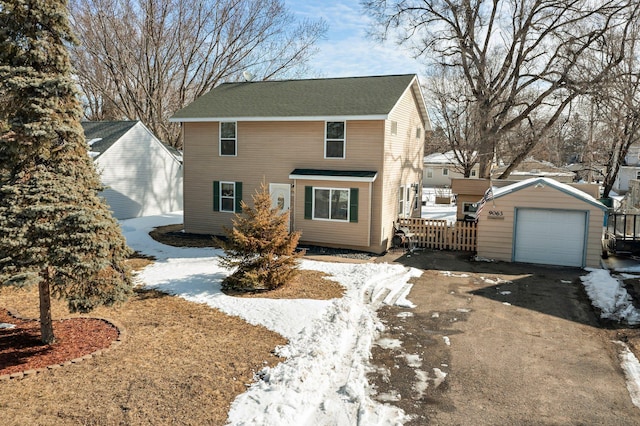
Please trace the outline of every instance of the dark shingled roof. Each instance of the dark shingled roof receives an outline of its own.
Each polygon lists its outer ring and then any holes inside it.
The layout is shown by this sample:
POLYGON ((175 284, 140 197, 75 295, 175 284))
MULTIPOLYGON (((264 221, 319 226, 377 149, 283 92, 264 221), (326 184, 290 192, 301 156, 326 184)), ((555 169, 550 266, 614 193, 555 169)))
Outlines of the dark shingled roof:
POLYGON ((340 177, 347 177, 368 178, 372 178, 376 176, 377 172, 373 171, 362 171, 340 170, 332 170, 310 169, 294 169, 291 173, 291 175, 308 176, 317 176, 340 177))
POLYGON ((97 121, 93 122, 89 121, 83 121, 81 124, 83 128, 87 142, 99 138, 102 139, 92 144, 88 149, 99 154, 93 157, 94 159, 105 152, 108 149, 134 126, 139 122, 137 121, 97 121))
POLYGON ((216 87, 187 106, 174 114, 170 121, 185 121, 201 119, 279 117, 310 117, 387 115, 416 76, 413 74, 402 75, 295 80, 225 83, 216 87))

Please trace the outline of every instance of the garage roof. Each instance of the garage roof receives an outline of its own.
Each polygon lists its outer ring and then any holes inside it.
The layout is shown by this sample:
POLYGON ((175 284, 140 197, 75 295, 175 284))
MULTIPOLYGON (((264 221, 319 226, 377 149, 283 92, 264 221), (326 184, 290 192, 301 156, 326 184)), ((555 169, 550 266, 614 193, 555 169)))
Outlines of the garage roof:
POLYGON ((488 197, 490 199, 496 199, 528 187, 532 186, 536 187, 540 185, 545 186, 549 186, 601 209, 605 211, 609 209, 606 206, 588 194, 567 184, 562 183, 550 178, 539 177, 525 180, 501 188, 493 189, 493 195, 488 197))

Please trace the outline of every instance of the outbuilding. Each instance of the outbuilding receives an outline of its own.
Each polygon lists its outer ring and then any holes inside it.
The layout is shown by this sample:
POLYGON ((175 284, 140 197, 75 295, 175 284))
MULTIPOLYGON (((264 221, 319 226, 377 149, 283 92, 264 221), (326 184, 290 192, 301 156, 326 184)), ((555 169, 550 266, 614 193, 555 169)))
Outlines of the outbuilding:
POLYGON ((607 207, 590 195, 569 185, 547 178, 533 178, 500 188, 495 188, 487 193, 478 214, 477 243, 478 257, 506 261, 579 267, 599 267, 602 251, 603 225, 607 207))
POLYGON ((166 213, 183 209, 183 174, 181 153, 173 148, 164 144, 140 121, 99 121, 81 123, 89 146, 89 154, 93 159, 105 188, 100 194, 107 202, 116 219, 124 219, 166 213))

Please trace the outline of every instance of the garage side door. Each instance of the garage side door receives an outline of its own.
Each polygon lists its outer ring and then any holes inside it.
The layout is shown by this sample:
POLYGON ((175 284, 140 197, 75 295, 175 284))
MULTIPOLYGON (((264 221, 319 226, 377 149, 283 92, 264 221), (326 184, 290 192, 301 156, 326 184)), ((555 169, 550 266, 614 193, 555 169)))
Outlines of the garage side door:
POLYGON ((516 225, 514 247, 514 261, 520 262, 583 267, 585 248, 586 212, 577 211, 542 210, 534 209, 518 209, 516 216, 516 225))

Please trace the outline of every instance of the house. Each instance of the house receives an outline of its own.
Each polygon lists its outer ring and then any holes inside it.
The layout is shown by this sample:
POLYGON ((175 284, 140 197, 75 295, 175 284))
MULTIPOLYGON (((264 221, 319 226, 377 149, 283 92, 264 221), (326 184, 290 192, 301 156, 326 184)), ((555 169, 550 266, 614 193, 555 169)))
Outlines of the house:
MULTIPOLYGON (((451 185, 451 179, 460 178, 464 178, 460 165, 453 150, 442 153, 433 153, 425 156, 423 160, 424 173, 423 174, 423 186, 428 187, 447 187, 451 185)), ((472 169, 470 173, 470 178, 477 178, 479 171, 479 166, 477 163, 472 169)))
MULTIPOLYGON (((512 181, 519 181, 537 177, 544 177, 551 178, 559 182, 570 183, 574 181, 576 176, 575 172, 567 168, 562 167, 558 167, 547 161, 542 161, 531 158, 527 158, 517 165, 515 169, 509 174, 508 179, 512 181)), ((500 176, 507 168, 507 166, 502 166, 495 168, 492 172, 492 176, 500 176)))
POLYGON ((490 193, 478 214, 477 239, 477 253, 478 257, 506 261, 581 267, 599 267, 602 251, 603 227, 607 207, 592 196, 569 185, 547 178, 533 178, 495 189, 490 193))
POLYGON ((191 233, 221 235, 226 227, 231 227, 235 212, 239 212, 241 198, 249 202, 262 183, 268 184, 275 206, 290 211, 290 229, 302 231, 301 243, 362 250, 378 253, 386 251, 392 241, 394 221, 400 216, 420 216, 424 134, 432 128, 416 75, 383 76, 230 83, 222 84, 176 113, 171 120, 183 125, 185 174, 184 211, 184 230, 191 233))
POLYGON ((625 194, 630 188, 628 183, 632 180, 636 180, 640 179, 640 144, 632 144, 629 149, 619 170, 612 189, 618 194, 625 194))
MULTIPOLYGON (((457 220, 475 220, 476 214, 480 201, 490 186, 494 189, 517 183, 519 180, 508 180, 496 179, 492 180, 486 179, 469 179, 459 178, 453 179, 451 185, 453 194, 456 196, 457 212, 456 216, 457 220)), ((568 183, 568 185, 581 191, 594 198, 599 198, 600 188, 598 184, 582 183, 568 183)))
POLYGON ((122 219, 158 214, 181 210, 183 206, 182 193, 182 160, 180 152, 163 144, 139 121, 100 121, 96 122, 81 122, 89 147, 89 155, 93 158, 105 189, 101 193, 112 211, 115 218, 122 219))

